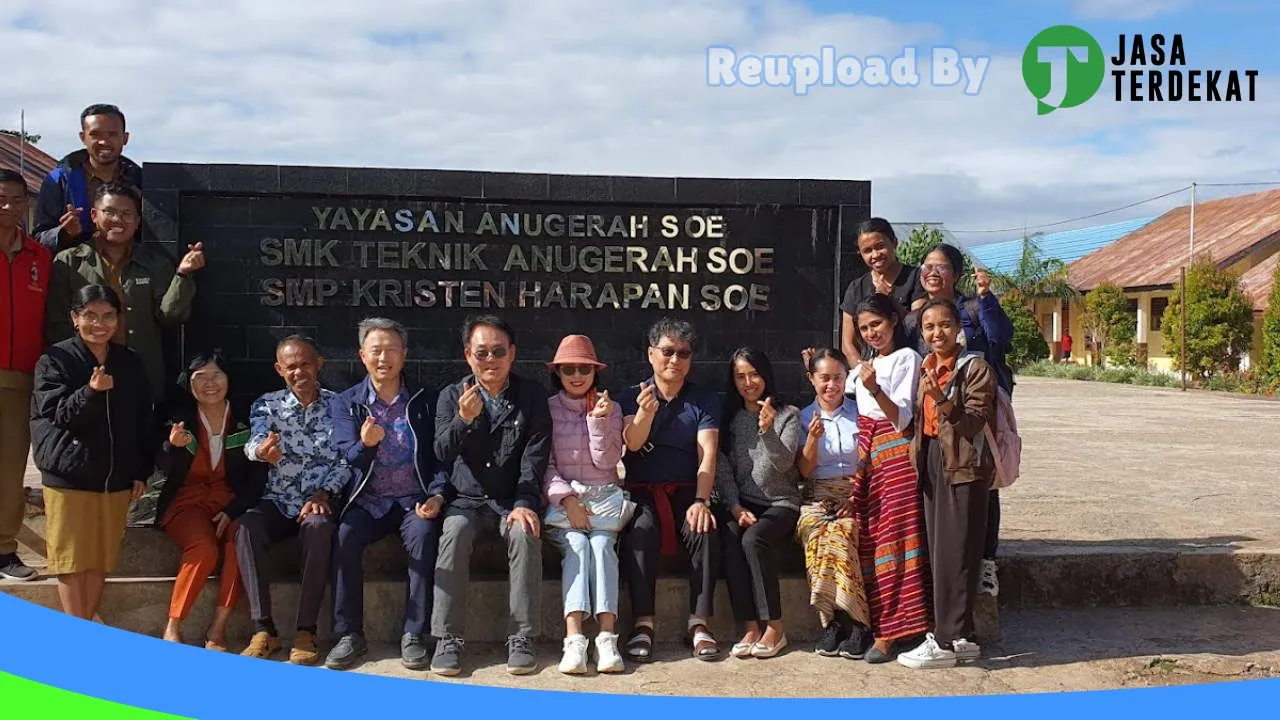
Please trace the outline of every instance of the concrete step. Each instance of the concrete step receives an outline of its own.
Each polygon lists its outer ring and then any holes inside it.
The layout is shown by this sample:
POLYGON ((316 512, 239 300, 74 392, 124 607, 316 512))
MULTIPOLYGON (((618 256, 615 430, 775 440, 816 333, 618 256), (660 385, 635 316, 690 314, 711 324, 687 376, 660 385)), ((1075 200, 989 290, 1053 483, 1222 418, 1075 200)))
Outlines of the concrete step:
MULTIPOLYGON (((1007 540, 1001 545, 1000 572, 1000 605, 1010 607, 1140 606, 1194 604, 1232 604, 1280 594, 1280 550, 1170 544, 1053 544, 1007 540)), ((169 578, 175 575, 180 556, 179 550, 160 529, 136 527, 127 529, 114 578, 169 578)), ((366 579, 397 580, 406 575, 405 555, 398 538, 392 535, 368 547, 365 556, 366 579)), ((505 579, 507 572, 505 547, 497 537, 478 539, 472 561, 473 579, 505 579)), ((27 517, 19 538, 21 555, 27 563, 42 570, 45 566, 44 516, 27 517)), ((299 555, 296 540, 287 540, 271 548, 271 560, 275 576, 286 582, 297 577, 299 555)), ((778 548, 778 563, 783 577, 804 578, 803 552, 797 543, 778 548)), ((557 580, 560 574, 560 553, 548 540, 544 546, 544 579, 557 580)), ((683 577, 688 564, 682 557, 663 559, 662 574, 674 578, 683 577)))

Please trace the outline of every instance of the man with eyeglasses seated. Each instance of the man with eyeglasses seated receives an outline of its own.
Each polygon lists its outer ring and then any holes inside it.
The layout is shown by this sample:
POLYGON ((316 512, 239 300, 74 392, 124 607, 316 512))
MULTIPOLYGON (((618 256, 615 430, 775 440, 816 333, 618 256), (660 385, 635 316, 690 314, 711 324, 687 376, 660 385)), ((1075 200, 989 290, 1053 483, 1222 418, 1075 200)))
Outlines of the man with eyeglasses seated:
POLYGON ((435 451, 441 469, 449 475, 444 489, 445 503, 435 576, 432 633, 439 639, 430 665, 434 673, 450 676, 460 673, 473 542, 480 533, 498 533, 506 541, 510 578, 509 606, 508 673, 529 674, 538 668, 532 639, 540 633, 542 572, 541 537, 542 483, 549 461, 552 423, 545 389, 537 382, 510 372, 516 356, 515 333, 503 319, 489 315, 467 319, 462 332, 463 352, 472 374, 442 390, 437 402, 435 422, 435 451))
POLYGON ((721 405, 716 392, 688 383, 696 332, 688 322, 664 318, 648 329, 648 356, 654 374, 639 385, 628 388, 618 399, 624 415, 626 485, 638 507, 632 521, 621 537, 621 572, 627 579, 635 627, 624 651, 633 661, 644 662, 651 660, 656 637, 654 626, 656 584, 659 556, 677 553, 677 529, 690 558, 688 641, 697 660, 714 660, 721 656, 720 646, 709 630, 719 559, 719 545, 710 504, 715 479, 721 405))
POLYGON ((136 188, 123 184, 111 183, 99 186, 94 196, 91 214, 93 229, 91 240, 61 251, 54 257, 46 306, 46 343, 51 344, 70 338, 74 332, 70 318, 71 299, 81 287, 94 284, 106 285, 114 289, 124 306, 113 341, 136 352, 146 368, 151 388, 153 405, 163 400, 167 376, 163 358, 162 333, 164 328, 180 325, 189 318, 196 288, 192 275, 205 265, 202 243, 191 244, 176 268, 168 254, 160 248, 138 241, 137 234, 141 220, 142 199, 136 188))

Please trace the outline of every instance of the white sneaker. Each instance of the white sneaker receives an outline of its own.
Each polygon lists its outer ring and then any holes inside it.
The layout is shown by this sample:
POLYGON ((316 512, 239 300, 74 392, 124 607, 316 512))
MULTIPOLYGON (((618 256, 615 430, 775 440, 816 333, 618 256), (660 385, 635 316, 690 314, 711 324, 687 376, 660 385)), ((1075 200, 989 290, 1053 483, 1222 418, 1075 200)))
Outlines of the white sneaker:
POLYGON ((585 674, 587 670, 587 658, 588 642, 586 637, 581 634, 575 634, 566 637, 563 644, 563 655, 558 667, 559 671, 566 674, 585 674))
POLYGON ((595 640, 597 659, 597 673, 616 673, 621 672, 625 669, 623 659, 618 650, 618 634, 602 631, 597 636, 595 640))
POLYGON ((983 559, 981 562, 982 573, 979 588, 979 594, 986 594, 994 597, 999 595, 999 586, 997 570, 997 563, 993 560, 983 559))
POLYGON ((976 643, 963 638, 959 638, 952 643, 954 652, 959 663, 968 663, 978 660, 981 656, 981 647, 976 643))
POLYGON ((957 664, 957 656, 955 651, 943 649, 937 642, 932 632, 928 633, 924 642, 910 651, 898 655, 898 662, 906 667, 917 669, 951 668, 957 664))

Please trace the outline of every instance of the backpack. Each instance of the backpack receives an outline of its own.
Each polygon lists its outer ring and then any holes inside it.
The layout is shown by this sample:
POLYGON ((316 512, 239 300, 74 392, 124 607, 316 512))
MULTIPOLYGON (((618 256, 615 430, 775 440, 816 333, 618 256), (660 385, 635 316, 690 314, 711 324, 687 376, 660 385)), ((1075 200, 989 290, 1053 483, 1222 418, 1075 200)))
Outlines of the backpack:
MULTIPOLYGON (((1011 486, 1020 476, 1020 464, 1022 448, 1022 440, 1019 434, 1010 396, 997 382, 994 417, 983 429, 983 435, 975 440, 975 446, 979 454, 989 447, 995 466, 995 476, 993 480, 993 490, 1011 486)), ((962 370, 974 357, 984 357, 980 352, 965 352, 957 361, 956 368, 944 393, 949 396, 961 377, 962 370)))

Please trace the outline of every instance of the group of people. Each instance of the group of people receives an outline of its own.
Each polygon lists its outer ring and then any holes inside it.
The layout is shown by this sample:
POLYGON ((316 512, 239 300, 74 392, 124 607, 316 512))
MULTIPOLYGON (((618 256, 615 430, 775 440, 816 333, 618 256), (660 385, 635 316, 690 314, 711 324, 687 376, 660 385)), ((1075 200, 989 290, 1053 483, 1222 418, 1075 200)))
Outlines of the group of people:
POLYGON ((810 603, 824 629, 815 649, 822 655, 934 669, 977 659, 972 610, 978 592, 998 593, 994 560, 999 514, 992 454, 980 438, 995 418, 995 393, 1014 384, 1004 356, 1013 329, 982 272, 972 298, 955 289, 965 265, 957 248, 939 244, 917 269, 898 262, 892 225, 875 217, 859 227, 858 249, 869 270, 845 292, 841 348, 809 348, 801 352, 815 400, 803 409, 779 401, 770 357, 756 348, 739 348, 726 363, 724 388, 700 387, 689 380, 697 338, 690 322, 663 318, 645 337, 652 374, 611 397, 591 338, 568 334, 547 363, 553 389, 515 372, 516 332, 492 314, 468 319, 459 338, 470 373, 442 389, 414 387, 402 373, 410 345, 404 326, 384 318, 365 318, 355 331, 365 379, 340 393, 319 382, 325 358, 313 340, 295 334, 278 342, 274 366, 284 385, 241 409, 230 402, 230 368, 217 350, 194 354, 179 377, 180 401, 167 404, 160 333, 188 316, 204 249, 193 243, 178 263, 135 239, 142 212, 135 165, 123 160, 124 118, 113 106, 93 106, 81 117, 85 152, 67 157, 46 183, 38 206, 65 210, 33 238, 24 231, 25 185, 17 173, 0 169, 0 294, 16 298, 0 316, 0 439, 0 576, 22 580, 37 576, 15 554, 22 509, 21 478, 29 443, 44 483, 49 564, 65 612, 92 619, 117 559, 131 500, 140 497, 155 469, 164 480, 155 521, 182 551, 164 637, 182 642, 182 627, 207 579, 221 566, 215 617, 204 638, 207 649, 227 651, 226 625, 242 593, 248 599, 254 634, 240 654, 265 659, 283 647, 269 594, 271 545, 298 537, 300 581, 289 660, 306 666, 320 662, 319 613, 331 588, 333 643, 323 658, 327 668, 350 669, 366 655, 363 554, 369 543, 398 533, 408 558, 401 655, 404 666, 452 676, 462 669, 472 551, 479 536, 496 534, 506 546, 509 572, 508 671, 519 675, 538 669, 534 640, 540 634, 543 533, 561 553, 564 636, 560 672, 615 672, 655 657, 657 574, 662 557, 685 553, 689 565, 686 641, 696 659, 775 657, 789 646, 782 616, 776 552, 794 543, 803 549, 810 603), (723 570, 740 636, 726 651, 710 629, 715 586, 723 570), (624 637, 617 623, 622 579, 629 594, 632 622, 624 637))

